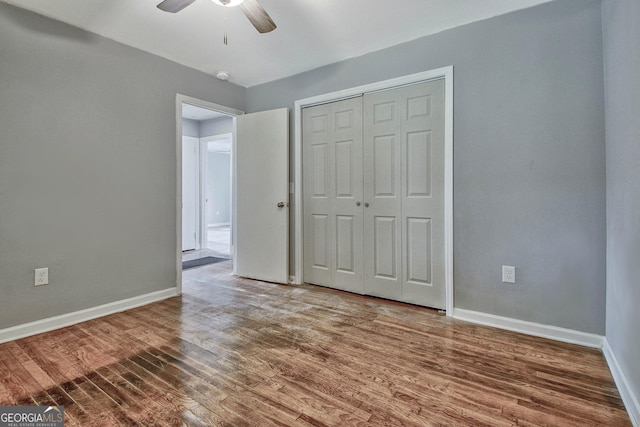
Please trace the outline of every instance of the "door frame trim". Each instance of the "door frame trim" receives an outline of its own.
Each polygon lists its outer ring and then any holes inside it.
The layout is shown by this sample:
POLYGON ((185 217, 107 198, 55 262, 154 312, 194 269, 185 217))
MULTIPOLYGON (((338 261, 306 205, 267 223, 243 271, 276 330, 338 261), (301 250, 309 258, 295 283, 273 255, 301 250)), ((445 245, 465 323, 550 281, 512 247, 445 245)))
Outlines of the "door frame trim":
POLYGON ((303 283, 303 229, 302 218, 303 212, 302 181, 302 108, 349 98, 373 92, 431 80, 444 79, 445 83, 445 159, 444 206, 445 250, 445 306, 447 316, 453 316, 454 303, 453 296, 453 165, 453 65, 436 69, 337 91, 298 100, 294 102, 294 172, 295 230, 295 263, 293 283, 298 284, 303 283))
MULTIPOLYGON (((235 174, 235 159, 233 155, 236 143, 236 117, 244 114, 244 111, 238 110, 225 106, 185 95, 177 93, 175 103, 175 110, 176 132, 175 138, 176 144, 176 230, 176 292, 179 296, 182 292, 182 103, 219 112, 233 117, 232 158, 232 168, 235 174)), ((235 208, 236 198, 235 175, 232 180, 232 223, 235 223, 235 208)), ((235 274, 235 255, 232 254, 234 269, 235 274)), ((235 239, 232 244, 235 248, 235 239)))

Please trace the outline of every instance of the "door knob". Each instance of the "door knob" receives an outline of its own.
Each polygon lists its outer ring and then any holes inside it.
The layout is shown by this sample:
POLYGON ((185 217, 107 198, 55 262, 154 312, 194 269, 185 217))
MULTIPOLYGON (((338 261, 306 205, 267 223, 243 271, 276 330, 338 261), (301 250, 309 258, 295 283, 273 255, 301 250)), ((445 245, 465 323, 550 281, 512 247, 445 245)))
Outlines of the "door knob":
POLYGON ((356 206, 360 206, 361 204, 362 203, 358 201, 357 203, 356 201, 356 206))
POLYGON ((285 203, 283 202, 279 202, 277 205, 278 208, 283 208, 285 205, 285 203))
POLYGON ((369 203, 367 201, 365 204, 365 207, 369 207, 369 203))

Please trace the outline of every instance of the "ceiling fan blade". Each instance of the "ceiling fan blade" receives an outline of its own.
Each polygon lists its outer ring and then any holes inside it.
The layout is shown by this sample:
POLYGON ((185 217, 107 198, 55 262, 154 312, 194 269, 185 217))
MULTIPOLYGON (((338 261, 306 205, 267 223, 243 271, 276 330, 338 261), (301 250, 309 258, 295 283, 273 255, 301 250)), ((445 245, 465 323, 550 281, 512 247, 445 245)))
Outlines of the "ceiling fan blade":
POLYGON ((267 33, 277 28, 276 25, 271 18, 258 2, 257 0, 245 0, 239 5, 246 16, 259 33, 267 33))
POLYGON ((156 6, 160 9, 166 12, 175 13, 180 11, 188 6, 196 0, 165 0, 156 6))

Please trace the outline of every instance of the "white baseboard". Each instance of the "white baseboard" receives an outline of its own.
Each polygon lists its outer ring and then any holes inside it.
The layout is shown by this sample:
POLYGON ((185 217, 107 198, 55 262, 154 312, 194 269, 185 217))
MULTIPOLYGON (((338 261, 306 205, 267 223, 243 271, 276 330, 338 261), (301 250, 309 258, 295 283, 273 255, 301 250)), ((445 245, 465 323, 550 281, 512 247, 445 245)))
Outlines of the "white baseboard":
POLYGON ((640 427, 640 396, 636 395, 627 378, 627 377, 621 368, 613 351, 605 336, 603 343, 603 352, 623 402, 634 427, 640 427))
POLYGON ((486 313, 468 310, 464 309, 454 308, 454 318, 484 325, 526 334, 594 348, 602 348, 604 336, 554 326, 525 321, 486 313))
POLYGON ((0 343, 6 342, 50 331, 111 314, 121 312, 126 310, 162 300, 178 295, 177 288, 172 288, 164 290, 150 293, 74 312, 56 316, 0 330, 0 343))

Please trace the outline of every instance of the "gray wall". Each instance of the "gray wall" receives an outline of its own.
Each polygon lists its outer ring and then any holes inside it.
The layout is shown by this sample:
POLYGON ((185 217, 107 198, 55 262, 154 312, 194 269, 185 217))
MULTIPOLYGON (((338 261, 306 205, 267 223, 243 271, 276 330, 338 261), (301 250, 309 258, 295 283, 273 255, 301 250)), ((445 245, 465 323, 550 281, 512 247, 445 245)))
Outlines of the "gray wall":
POLYGON ((640 279, 640 120, 640 3, 636 0, 604 0, 602 9, 604 48, 606 124, 607 202, 607 304, 606 333, 607 339, 628 379, 636 397, 640 397, 640 334, 637 329, 640 324, 640 279))
POLYGON ((175 97, 179 93, 244 110, 245 90, 166 60, 0 2, 0 329, 175 286, 176 232, 176 182, 175 97), (34 270, 38 267, 49 267, 50 286, 33 287, 34 270))
POLYGON ((230 153, 218 152, 208 152, 207 189, 207 197, 209 202, 207 206, 207 223, 211 224, 230 223, 231 219, 231 177, 230 172, 231 162, 230 153))
POLYGON ((454 64, 455 83, 454 114, 454 274, 456 307, 600 334, 605 330, 605 167, 602 41, 600 2, 596 0, 560 0, 533 8, 461 27, 247 90, 246 108, 249 112, 280 107, 293 108, 295 100, 333 91, 454 64), (501 268, 503 264, 516 266, 517 285, 501 284, 501 268))

